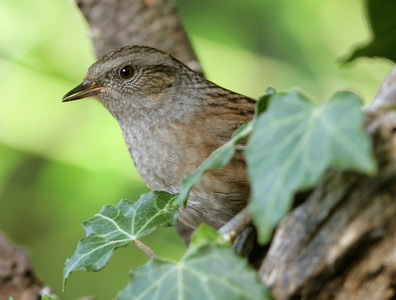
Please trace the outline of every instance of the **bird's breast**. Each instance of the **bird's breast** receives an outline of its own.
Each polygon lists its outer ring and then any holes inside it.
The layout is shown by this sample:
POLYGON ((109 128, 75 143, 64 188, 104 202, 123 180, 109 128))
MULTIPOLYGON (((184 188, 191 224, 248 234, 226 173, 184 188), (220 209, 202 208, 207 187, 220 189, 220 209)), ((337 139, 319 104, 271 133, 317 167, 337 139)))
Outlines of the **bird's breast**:
POLYGON ((165 190, 172 193, 178 192, 182 179, 196 169, 196 168, 204 159, 207 153, 197 153, 200 151, 195 146, 192 137, 186 134, 186 126, 179 122, 165 122, 167 123, 135 124, 132 131, 130 126, 127 128, 123 128, 124 138, 131 156, 140 175, 149 188, 153 190, 165 190))
MULTIPOLYGON (((184 177, 192 173, 220 144, 215 135, 209 133, 209 128, 213 131, 212 127, 202 125, 206 122, 201 119, 202 122, 189 123, 189 125, 176 121, 162 123, 136 123, 132 126, 125 127, 121 126, 124 133, 124 137, 131 156, 140 175, 151 190, 163 190, 173 193, 178 193, 184 177)), ((185 223, 195 227, 204 222, 218 228, 245 206, 249 191, 249 186, 245 170, 245 163, 242 154, 237 154, 224 169, 209 171, 203 177, 201 183, 191 191, 187 207, 179 212, 179 218, 185 223)))

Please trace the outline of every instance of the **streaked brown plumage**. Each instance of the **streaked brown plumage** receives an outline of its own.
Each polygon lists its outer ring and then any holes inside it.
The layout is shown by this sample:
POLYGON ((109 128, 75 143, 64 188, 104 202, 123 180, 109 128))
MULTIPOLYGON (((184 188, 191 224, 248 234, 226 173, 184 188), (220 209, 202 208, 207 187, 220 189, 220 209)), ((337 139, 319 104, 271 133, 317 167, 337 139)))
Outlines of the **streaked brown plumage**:
MULTIPOLYGON (((178 193, 183 178, 195 170, 212 152, 230 139, 233 132, 244 122, 253 118, 254 112, 255 100, 222 88, 202 77, 171 56, 153 48, 138 46, 127 46, 111 52, 95 63, 88 69, 83 83, 65 95, 63 102, 93 96, 103 104, 117 120, 122 130, 127 147, 139 173, 149 188, 153 190, 163 190, 173 193, 178 193)), ((250 190, 245 168, 245 160, 241 153, 244 145, 240 145, 236 154, 230 163, 223 169, 209 171, 204 176, 202 182, 192 190, 186 208, 179 211, 179 219, 186 224, 195 227, 203 222, 218 228, 230 219, 246 205, 250 190)))

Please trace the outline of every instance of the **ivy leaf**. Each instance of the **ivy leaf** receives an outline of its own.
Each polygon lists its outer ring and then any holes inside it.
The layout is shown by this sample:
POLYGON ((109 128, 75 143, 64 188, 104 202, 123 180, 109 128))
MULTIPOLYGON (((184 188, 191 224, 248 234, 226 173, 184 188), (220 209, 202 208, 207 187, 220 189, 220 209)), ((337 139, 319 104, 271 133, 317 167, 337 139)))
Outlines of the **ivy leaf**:
POLYGON ((296 91, 274 95, 266 112, 260 115, 255 123, 254 128, 248 143, 246 152, 248 171, 252 186, 251 198, 249 205, 255 223, 259 231, 259 241, 264 244, 270 239, 273 229, 281 219, 290 210, 294 193, 300 190, 311 188, 316 184, 329 166, 337 167, 343 169, 353 169, 370 174, 375 172, 376 166, 371 153, 371 145, 370 140, 363 129, 363 114, 361 108, 361 100, 355 94, 347 92, 338 92, 326 103, 322 107, 317 107, 306 98, 296 91))
POLYGON ((245 259, 236 254, 229 244, 220 241, 220 234, 208 226, 202 225, 194 234, 191 244, 182 260, 178 263, 169 262, 157 259, 149 261, 146 265, 131 272, 131 280, 127 287, 118 294, 117 300, 137 299, 144 300, 161 300, 204 299, 208 300, 227 299, 254 299, 260 300, 271 299, 268 293, 256 273, 247 263, 245 259))
POLYGON ((266 90, 266 94, 260 97, 257 103, 255 111, 255 117, 256 117, 262 113, 268 108, 271 98, 276 94, 276 90, 273 87, 269 86, 268 86, 266 90))
POLYGON ((43 295, 41 299, 42 300, 59 300, 57 298, 53 298, 53 297, 47 295, 43 295))
POLYGON ((395 35, 396 27, 396 19, 394 16, 396 9, 396 1, 390 0, 365 0, 366 6, 367 18, 372 30, 373 37, 371 41, 365 45, 357 48, 348 58, 342 59, 345 62, 350 62, 357 58, 362 56, 373 57, 383 57, 396 62, 396 54, 394 50, 396 47, 396 39, 395 35))
POLYGON ((67 259, 63 273, 63 285, 71 272, 77 270, 98 271, 104 267, 116 248, 127 246, 131 242, 150 233, 159 227, 170 227, 176 224, 179 205, 175 201, 177 195, 172 195, 166 192, 159 191, 156 191, 145 194, 143 194, 138 201, 128 201, 122 200, 118 204, 109 206, 104 206, 98 214, 83 223, 84 228, 87 236, 79 241, 76 252, 67 259))

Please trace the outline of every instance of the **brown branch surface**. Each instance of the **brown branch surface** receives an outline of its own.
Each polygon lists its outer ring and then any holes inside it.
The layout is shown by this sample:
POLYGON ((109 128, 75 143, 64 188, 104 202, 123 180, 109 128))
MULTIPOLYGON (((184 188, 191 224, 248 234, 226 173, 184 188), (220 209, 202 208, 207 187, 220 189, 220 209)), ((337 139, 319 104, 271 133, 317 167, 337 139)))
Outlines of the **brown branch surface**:
POLYGON ((28 256, 25 251, 12 245, 10 241, 5 236, 0 233, 0 300, 8 300, 11 296, 18 300, 30 300, 41 299, 41 293, 44 287, 40 280, 36 276, 29 262, 28 256))

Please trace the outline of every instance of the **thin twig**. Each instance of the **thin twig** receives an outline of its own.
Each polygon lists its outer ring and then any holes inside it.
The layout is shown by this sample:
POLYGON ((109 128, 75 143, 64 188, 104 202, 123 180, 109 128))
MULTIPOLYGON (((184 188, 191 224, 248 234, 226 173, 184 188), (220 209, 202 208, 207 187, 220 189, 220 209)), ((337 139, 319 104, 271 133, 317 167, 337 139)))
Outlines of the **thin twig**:
POLYGON ((222 234, 222 240, 232 243, 235 239, 247 226, 251 224, 252 220, 252 218, 250 212, 247 208, 245 208, 235 216, 228 222, 219 229, 218 232, 222 234))

